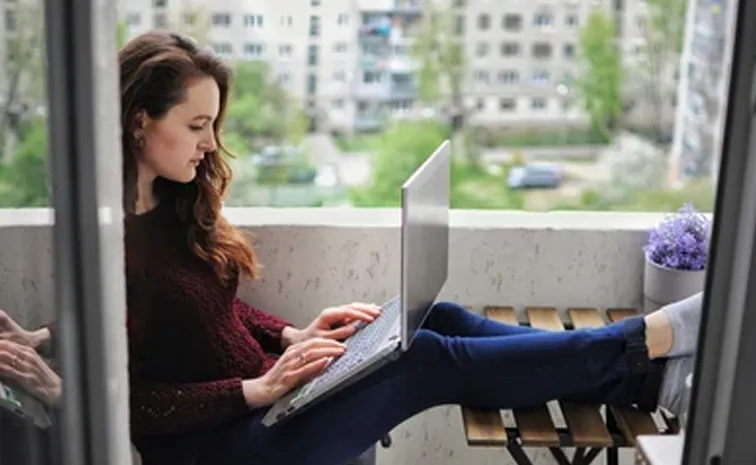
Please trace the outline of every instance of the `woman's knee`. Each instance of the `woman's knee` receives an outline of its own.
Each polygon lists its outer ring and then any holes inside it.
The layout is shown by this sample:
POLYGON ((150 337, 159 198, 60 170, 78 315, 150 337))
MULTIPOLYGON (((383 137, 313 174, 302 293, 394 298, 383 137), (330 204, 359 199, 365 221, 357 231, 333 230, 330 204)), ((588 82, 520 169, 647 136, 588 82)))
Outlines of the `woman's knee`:
POLYGON ((456 303, 447 301, 441 301, 434 304, 430 313, 430 317, 441 320, 450 319, 464 315, 468 310, 456 303))

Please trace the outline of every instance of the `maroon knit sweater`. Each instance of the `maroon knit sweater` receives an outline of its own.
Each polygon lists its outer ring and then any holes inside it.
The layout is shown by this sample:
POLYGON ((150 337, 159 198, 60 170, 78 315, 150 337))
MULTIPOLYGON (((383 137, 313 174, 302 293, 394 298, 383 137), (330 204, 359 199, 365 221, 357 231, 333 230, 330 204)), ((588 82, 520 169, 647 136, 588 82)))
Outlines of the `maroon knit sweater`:
POLYGON ((242 393, 242 380, 261 376, 274 364, 281 351, 281 332, 289 323, 248 305, 236 297, 238 281, 224 286, 215 275, 209 264, 198 258, 189 250, 186 229, 169 207, 159 207, 143 215, 128 215, 125 220, 127 314, 132 435, 137 437, 157 434, 190 432, 212 428, 249 412, 242 393))

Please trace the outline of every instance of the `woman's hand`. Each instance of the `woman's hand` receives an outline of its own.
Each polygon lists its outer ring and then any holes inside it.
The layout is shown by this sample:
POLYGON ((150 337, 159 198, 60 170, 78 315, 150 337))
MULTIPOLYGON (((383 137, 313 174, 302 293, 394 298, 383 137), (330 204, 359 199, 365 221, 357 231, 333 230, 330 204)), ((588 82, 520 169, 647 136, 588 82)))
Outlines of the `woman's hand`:
POLYGON ((243 388, 245 399, 248 405, 252 407, 261 407, 272 404, 279 398, 293 389, 309 381, 318 375, 330 364, 333 359, 342 355, 346 348, 345 344, 331 339, 317 338, 312 338, 305 341, 294 344, 288 347, 270 370, 259 378, 243 381, 243 388))
POLYGON ((0 309, 0 341, 9 341, 31 347, 36 347, 37 343, 34 332, 26 331, 19 325, 4 311, 0 309))
POLYGON ((347 338, 356 332, 357 328, 356 323, 359 322, 370 323, 380 314, 381 308, 373 304, 357 303, 336 307, 328 308, 322 311, 309 326, 298 332, 294 339, 294 343, 308 340, 312 338, 323 338, 341 341, 347 338))
POLYGON ((0 343, 0 379, 14 382, 51 407, 59 404, 61 395, 61 379, 36 352, 29 346, 3 339, 0 343))

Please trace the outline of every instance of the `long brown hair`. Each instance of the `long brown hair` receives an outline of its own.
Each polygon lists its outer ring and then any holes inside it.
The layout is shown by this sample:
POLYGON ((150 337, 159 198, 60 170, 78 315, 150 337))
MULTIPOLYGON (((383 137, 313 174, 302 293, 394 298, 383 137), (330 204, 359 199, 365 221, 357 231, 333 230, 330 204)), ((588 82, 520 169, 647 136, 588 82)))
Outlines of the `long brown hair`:
POLYGON ((174 106, 185 100, 187 81, 199 77, 211 77, 216 81, 220 91, 220 111, 213 128, 218 147, 216 151, 207 153, 197 169, 197 175, 192 182, 185 184, 158 178, 154 185, 155 194, 161 203, 168 202, 173 204, 180 219, 187 225, 189 246, 196 255, 210 264, 222 281, 229 282, 242 273, 255 279, 258 269, 256 257, 247 239, 221 215, 222 201, 225 197, 232 177, 231 169, 224 156, 232 156, 222 144, 220 134, 226 110, 232 75, 231 69, 209 49, 199 47, 194 39, 178 33, 163 31, 152 31, 134 38, 119 53, 122 123, 124 211, 133 213, 137 197, 137 160, 139 145, 134 136, 137 114, 143 110, 151 119, 161 119, 174 106))

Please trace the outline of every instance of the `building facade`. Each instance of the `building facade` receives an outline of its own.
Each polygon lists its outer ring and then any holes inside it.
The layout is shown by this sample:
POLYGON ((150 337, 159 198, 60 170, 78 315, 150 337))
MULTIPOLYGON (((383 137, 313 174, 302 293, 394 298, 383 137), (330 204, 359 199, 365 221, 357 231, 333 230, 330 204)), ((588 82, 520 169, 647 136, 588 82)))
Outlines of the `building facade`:
MULTIPOLYGON (((208 38, 216 52, 231 59, 254 59, 267 61, 277 81, 307 109, 320 128, 336 131, 367 131, 381 129, 389 119, 414 117, 430 110, 420 106, 414 69, 413 40, 424 19, 423 0, 279 0, 274 2, 261 0, 129 0, 121 2, 120 9, 132 35, 157 27, 168 27, 182 15, 176 11, 200 8, 209 19, 208 38)), ((599 8, 618 21, 620 48, 629 58, 638 53, 636 44, 643 39, 636 16, 642 15, 642 0, 616 3, 612 0, 544 0, 531 2, 522 0, 434 0, 455 15, 458 36, 464 46, 467 74, 464 81, 464 102, 471 125, 504 128, 586 126, 589 120, 581 108, 571 81, 579 73, 578 44, 580 29, 594 8, 599 8)))

